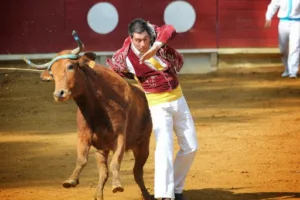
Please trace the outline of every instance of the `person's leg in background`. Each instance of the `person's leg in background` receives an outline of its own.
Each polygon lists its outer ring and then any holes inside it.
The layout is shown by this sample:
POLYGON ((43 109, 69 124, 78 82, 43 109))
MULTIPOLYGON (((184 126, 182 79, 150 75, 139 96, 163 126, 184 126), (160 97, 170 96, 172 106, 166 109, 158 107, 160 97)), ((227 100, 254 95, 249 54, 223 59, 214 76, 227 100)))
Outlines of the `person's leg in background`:
POLYGON ((289 44, 289 51, 288 64, 289 68, 290 78, 296 78, 297 76, 298 71, 299 67, 300 47, 300 21, 290 21, 291 26, 290 24, 289 44))
POLYGON ((289 39, 289 21, 281 20, 280 21, 278 27, 278 37, 279 47, 281 54, 281 59, 284 66, 284 72, 282 73, 282 77, 288 77, 290 74, 288 63, 288 57, 289 53, 288 49, 289 39))

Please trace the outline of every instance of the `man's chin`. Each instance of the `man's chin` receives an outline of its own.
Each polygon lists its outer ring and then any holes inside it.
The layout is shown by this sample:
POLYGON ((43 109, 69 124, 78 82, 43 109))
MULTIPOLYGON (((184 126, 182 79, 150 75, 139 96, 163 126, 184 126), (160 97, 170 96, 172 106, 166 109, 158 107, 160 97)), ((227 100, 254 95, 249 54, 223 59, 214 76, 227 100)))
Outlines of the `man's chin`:
POLYGON ((146 50, 139 50, 140 54, 140 55, 144 55, 146 52, 146 50))

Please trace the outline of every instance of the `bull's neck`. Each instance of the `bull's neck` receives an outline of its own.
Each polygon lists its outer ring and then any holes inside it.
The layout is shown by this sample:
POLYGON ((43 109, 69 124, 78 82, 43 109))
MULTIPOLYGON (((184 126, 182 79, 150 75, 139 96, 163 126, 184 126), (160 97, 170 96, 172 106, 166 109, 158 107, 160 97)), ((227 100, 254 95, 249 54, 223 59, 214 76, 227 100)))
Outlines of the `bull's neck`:
POLYGON ((80 110, 85 111, 91 113, 92 113, 91 111, 98 109, 99 105, 95 103, 98 102, 98 101, 95 95, 91 93, 86 91, 85 94, 79 96, 75 98, 74 99, 77 105, 80 109, 80 110))
POLYGON ((83 74, 81 78, 80 85, 80 87, 83 87, 83 93, 82 93, 74 99, 80 109, 81 108, 87 110, 92 114, 94 110, 99 109, 102 107, 101 103, 99 100, 99 91, 101 92, 102 91, 101 87, 103 87, 102 81, 102 77, 98 74, 95 74, 91 69, 87 68, 83 70, 83 74))
POLYGON ((86 86, 84 90, 83 94, 80 95, 74 98, 75 101, 82 114, 87 122, 92 128, 95 127, 95 124, 107 124, 109 119, 107 109, 105 105, 104 106, 104 101, 101 94, 102 90, 101 77, 97 76, 99 75, 92 74, 88 76, 90 77, 86 77, 84 83, 85 81, 86 86))

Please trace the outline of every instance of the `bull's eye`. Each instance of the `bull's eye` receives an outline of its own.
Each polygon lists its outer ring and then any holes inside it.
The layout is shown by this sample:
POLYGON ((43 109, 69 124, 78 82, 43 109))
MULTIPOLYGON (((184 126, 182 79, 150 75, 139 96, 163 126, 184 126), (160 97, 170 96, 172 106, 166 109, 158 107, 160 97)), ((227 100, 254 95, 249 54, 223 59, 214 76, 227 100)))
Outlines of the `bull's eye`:
POLYGON ((73 70, 74 68, 74 66, 73 65, 69 65, 67 69, 69 70, 73 70))

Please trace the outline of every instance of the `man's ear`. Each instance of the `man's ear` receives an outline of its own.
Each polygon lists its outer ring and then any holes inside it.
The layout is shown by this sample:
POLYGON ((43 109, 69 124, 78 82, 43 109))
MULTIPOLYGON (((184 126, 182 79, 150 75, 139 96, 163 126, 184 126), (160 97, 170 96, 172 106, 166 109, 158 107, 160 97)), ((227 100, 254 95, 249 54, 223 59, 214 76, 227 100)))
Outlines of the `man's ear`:
POLYGON ((50 71, 46 70, 45 70, 41 73, 40 77, 42 81, 50 81, 54 80, 52 75, 51 75, 50 71))
POLYGON ((87 52, 83 54, 85 55, 83 56, 85 56, 91 60, 95 61, 96 57, 96 54, 93 52, 87 52))

